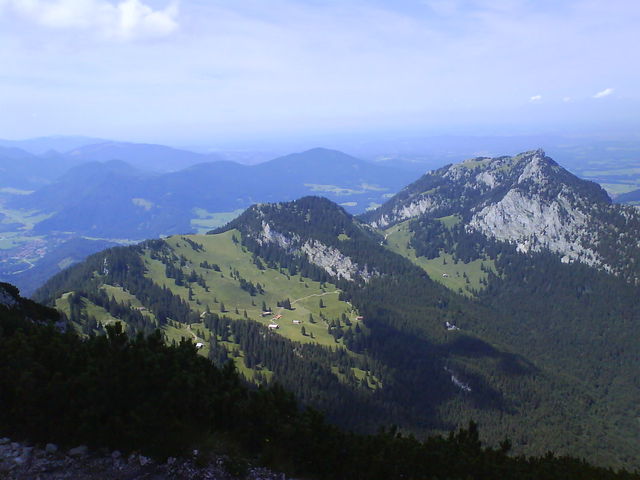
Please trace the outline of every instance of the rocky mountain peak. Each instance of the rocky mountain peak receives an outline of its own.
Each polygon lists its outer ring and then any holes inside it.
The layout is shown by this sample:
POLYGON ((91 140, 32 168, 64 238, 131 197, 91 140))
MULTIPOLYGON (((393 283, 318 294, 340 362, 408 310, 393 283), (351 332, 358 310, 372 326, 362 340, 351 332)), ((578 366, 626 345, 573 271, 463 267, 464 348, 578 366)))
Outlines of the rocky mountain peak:
POLYGON ((521 153, 513 157, 505 156, 493 158, 483 157, 471 159, 461 163, 448 166, 442 171, 433 172, 454 183, 464 183, 465 188, 483 191, 516 187, 523 188, 535 188, 540 191, 547 189, 551 186, 570 183, 577 179, 563 169, 541 149, 521 153))
POLYGON ((292 202, 258 204, 251 207, 235 220, 215 232, 237 229, 242 233, 244 240, 250 243, 254 242, 262 246, 274 246, 293 256, 303 256, 312 264, 320 268, 333 277, 350 281, 369 281, 377 272, 355 258, 358 250, 353 246, 359 242, 377 243, 365 229, 350 215, 334 202, 322 197, 307 196, 292 202), (352 251, 343 252, 345 248, 352 251))
MULTIPOLYGON (((526 252, 547 249, 559 254, 565 262, 579 261, 614 272, 624 271, 623 262, 612 255, 610 247, 603 248, 604 244, 619 243, 613 226, 618 224, 635 225, 640 217, 637 212, 612 205, 609 196, 598 184, 580 179, 559 165, 539 148, 512 157, 506 156, 493 158, 479 157, 429 172, 397 194, 384 205, 362 218, 373 227, 384 229, 401 222, 422 216, 437 218, 454 215, 459 217, 468 231, 478 231, 491 238, 516 244, 519 251, 526 252)), ((637 245, 630 244, 623 248, 638 249, 637 245)))

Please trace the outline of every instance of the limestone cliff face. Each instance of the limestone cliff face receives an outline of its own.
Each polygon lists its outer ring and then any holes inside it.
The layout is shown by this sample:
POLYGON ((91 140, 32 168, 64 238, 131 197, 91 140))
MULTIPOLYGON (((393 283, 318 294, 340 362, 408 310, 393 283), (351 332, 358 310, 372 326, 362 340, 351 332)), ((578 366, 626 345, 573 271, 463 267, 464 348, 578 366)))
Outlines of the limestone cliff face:
POLYGON ((358 276, 366 282, 370 280, 374 273, 369 271, 367 265, 361 267, 349 257, 344 255, 336 248, 325 245, 318 241, 313 240, 304 242, 300 250, 305 253, 310 262, 324 269, 330 275, 339 278, 343 278, 350 281, 354 281, 358 276))
POLYGON ((12 308, 18 304, 17 300, 13 294, 1 285, 0 286, 0 306, 8 308, 12 308))
POLYGON ((504 241, 514 242, 518 244, 518 249, 524 253, 544 248, 562 254, 564 261, 580 260, 591 265, 603 264, 598 254, 590 247, 585 247, 585 240, 591 240, 592 236, 588 229, 588 217, 582 210, 573 207, 566 197, 560 196, 549 203, 536 194, 528 196, 517 190, 511 190, 499 201, 485 207, 473 215, 468 224, 468 228, 478 230, 488 236, 504 241))
POLYGON ((564 262, 579 261, 611 272, 625 274, 627 260, 640 254, 640 244, 637 240, 640 227, 640 215, 637 209, 612 204, 604 190, 596 184, 579 179, 558 165, 540 149, 511 157, 477 158, 429 172, 364 219, 374 228, 385 228, 403 221, 423 216, 436 218, 452 215, 460 217, 467 231, 478 231, 491 238, 512 243, 523 253, 547 249, 560 255, 564 262))
POLYGON ((370 223, 373 228, 385 228, 392 224, 398 223, 407 219, 413 218, 425 213, 432 211, 438 204, 435 199, 425 195, 415 199, 415 200, 405 205, 400 205, 389 214, 382 214, 378 219, 374 220, 370 223))
POLYGON ((322 268, 330 275, 337 278, 341 278, 350 281, 355 281, 358 277, 367 282, 376 273, 369 270, 366 265, 360 266, 349 257, 341 253, 337 248, 326 245, 319 241, 314 239, 301 239, 299 235, 293 234, 286 235, 277 231, 267 222, 263 221, 261 230, 257 237, 260 243, 273 243, 286 250, 290 253, 302 255, 306 255, 309 262, 322 268))

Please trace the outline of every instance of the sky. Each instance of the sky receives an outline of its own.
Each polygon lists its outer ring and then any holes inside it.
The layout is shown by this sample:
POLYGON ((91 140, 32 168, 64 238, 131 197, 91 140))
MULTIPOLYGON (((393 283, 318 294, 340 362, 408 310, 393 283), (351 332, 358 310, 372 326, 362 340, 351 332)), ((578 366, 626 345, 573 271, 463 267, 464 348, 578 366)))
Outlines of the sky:
POLYGON ((16 139, 52 135, 83 135, 170 144, 210 145, 266 139, 323 135, 376 135, 386 132, 421 134, 514 134, 547 132, 636 131, 640 125, 640 3, 636 0, 395 0, 325 0, 0 0, 0 138, 16 139))

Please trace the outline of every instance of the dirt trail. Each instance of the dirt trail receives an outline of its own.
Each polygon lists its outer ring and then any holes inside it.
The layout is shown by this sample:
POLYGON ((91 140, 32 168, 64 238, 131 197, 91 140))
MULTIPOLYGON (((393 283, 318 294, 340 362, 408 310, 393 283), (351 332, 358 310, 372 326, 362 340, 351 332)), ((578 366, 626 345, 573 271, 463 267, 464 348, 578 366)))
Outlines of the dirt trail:
POLYGON ((316 297, 320 297, 326 295, 340 293, 339 289, 331 292, 326 292, 319 294, 312 294, 295 300, 291 302, 292 305, 298 302, 309 298, 316 297))
MULTIPOLYGON (((313 294, 303 297, 297 299, 290 302, 292 306, 293 305, 298 302, 314 297, 321 297, 326 295, 335 294, 339 294, 341 290, 337 290, 330 292, 326 292, 319 294, 313 294)), ((276 314, 280 314, 284 311, 284 307, 278 307, 276 314)))
POLYGON ((191 326, 189 323, 187 326, 187 330, 192 334, 193 338, 193 340, 197 342, 197 341, 202 340, 200 341, 204 342, 204 340, 199 338, 196 334, 192 331, 191 326))

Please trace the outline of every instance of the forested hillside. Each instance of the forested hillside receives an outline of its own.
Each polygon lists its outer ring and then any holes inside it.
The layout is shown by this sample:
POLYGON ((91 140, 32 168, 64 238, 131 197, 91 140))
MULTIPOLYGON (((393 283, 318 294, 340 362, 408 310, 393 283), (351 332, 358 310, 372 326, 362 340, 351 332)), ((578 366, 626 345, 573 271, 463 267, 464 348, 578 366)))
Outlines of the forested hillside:
MULTIPOLYGON (((311 196, 291 203, 256 205, 225 228, 209 235, 177 236, 102 252, 52 278, 36 296, 66 313, 78 331, 90 336, 123 319, 131 332, 161 329, 169 345, 184 337, 201 346, 199 353, 220 364, 231 357, 244 377, 258 385, 278 381, 294 392, 303 403, 324 409, 332 421, 363 431, 374 431, 379 425, 393 423, 413 433, 445 432, 472 419, 479 419, 485 439, 495 446, 507 435, 512 439, 515 453, 540 454, 550 450, 593 458, 598 464, 635 466, 638 452, 632 429, 634 407, 594 386, 575 361, 564 358, 585 347, 590 331, 571 312, 562 310, 567 331, 555 340, 566 338, 575 350, 543 351, 550 337, 541 327, 539 348, 522 347, 530 329, 522 323, 517 296, 506 292, 497 304, 482 298, 479 292, 466 290, 468 298, 432 280, 424 269, 385 247, 383 235, 360 223, 331 201, 311 196)), ((507 268, 520 257, 511 258, 508 244, 487 243, 482 246, 502 252, 485 273, 487 284, 495 285, 514 274, 507 268)), ((598 277, 592 267, 581 270, 552 258, 560 279, 588 278, 592 285, 612 277, 598 277)), ((629 381, 628 368, 618 371, 613 367, 603 371, 615 385, 629 381)), ((637 312, 633 297, 621 295, 618 308, 637 312)), ((590 352, 588 362, 596 363, 607 348, 590 352)), ((544 256, 532 257, 533 268, 545 269, 544 256)), ((527 312, 534 325, 545 310, 527 312)), ((631 351, 621 354, 621 364, 630 365, 631 351)), ((621 327, 614 315, 609 315, 613 330, 621 327)), ((452 261, 464 264, 467 260, 457 257, 452 261)))
MULTIPOLYGON (((560 394, 559 404, 584 404, 593 419, 607 417, 616 424, 615 437, 630 441, 636 434, 637 407, 634 400, 640 393, 640 383, 635 367, 640 351, 634 339, 640 334, 640 306, 637 283, 637 244, 638 214, 628 207, 614 206, 596 185, 576 179, 536 151, 519 156, 472 160, 428 174, 404 190, 378 211, 365 215, 364 219, 375 224, 385 223, 385 245, 422 268, 432 279, 490 309, 496 317, 491 321, 471 316, 469 322, 456 325, 508 346, 537 365, 576 380, 582 385, 574 397, 560 394), (479 217, 499 204, 503 204, 493 229, 485 230, 479 217), (530 199, 522 203, 505 201, 510 196, 530 199), (582 228, 589 225, 586 237, 582 228)), ((632 463, 637 454, 631 449, 622 455, 632 463)), ((584 436, 593 438, 594 432, 586 429, 584 436)))
POLYGON ((539 458, 509 457, 510 441, 504 440, 497 449, 482 446, 476 423, 444 437, 432 437, 420 442, 391 428, 370 436, 347 433, 327 423, 319 412, 299 407, 292 395, 278 386, 256 389, 245 385, 230 363, 220 369, 199 355, 189 339, 168 347, 159 332, 127 338, 117 323, 106 328, 106 334, 83 339, 71 331, 65 333, 53 324, 59 319, 56 312, 20 298, 15 287, 0 283, 0 386, 4 393, 0 398, 0 432, 22 439, 39 442, 56 441, 67 446, 82 442, 94 447, 118 448, 128 452, 135 450, 161 459, 198 448, 202 465, 213 455, 224 455, 226 470, 241 477, 249 462, 287 471, 291 475, 322 479, 407 479, 468 478, 489 479, 498 474, 504 479, 638 479, 637 475, 594 467, 581 460, 549 454, 539 458))

